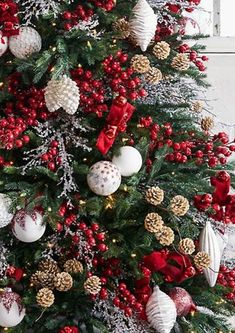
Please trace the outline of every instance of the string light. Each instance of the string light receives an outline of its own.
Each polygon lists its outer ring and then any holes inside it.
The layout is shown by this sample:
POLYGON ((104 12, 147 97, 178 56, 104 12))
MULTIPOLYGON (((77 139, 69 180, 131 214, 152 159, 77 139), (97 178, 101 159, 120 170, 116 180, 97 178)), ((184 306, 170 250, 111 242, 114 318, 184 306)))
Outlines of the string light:
POLYGON ((47 212, 49 212, 53 211, 52 210, 51 206, 50 208, 49 206, 47 210, 49 211, 47 212))
POLYGON ((81 205, 81 206, 86 204, 86 201, 82 200, 79 200, 79 205, 81 205))
POLYGON ((137 255, 134 253, 132 253, 131 256, 132 258, 136 258, 137 255))
POLYGON ((3 82, 0 82, 0 88, 2 88, 4 84, 3 82))
POLYGON ((116 239, 112 239, 112 242, 115 243, 118 241, 116 239))

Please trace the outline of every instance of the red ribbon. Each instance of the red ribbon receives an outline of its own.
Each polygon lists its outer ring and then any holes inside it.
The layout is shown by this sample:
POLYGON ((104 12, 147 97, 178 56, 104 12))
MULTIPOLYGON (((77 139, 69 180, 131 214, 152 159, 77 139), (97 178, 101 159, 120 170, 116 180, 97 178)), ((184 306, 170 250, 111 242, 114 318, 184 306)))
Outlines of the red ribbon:
POLYGON ((135 107, 130 104, 124 98, 120 97, 114 101, 112 105, 108 116, 106 120, 106 124, 104 128, 99 135, 96 145, 98 149, 102 154, 106 154, 113 145, 119 133, 125 132, 127 126, 127 122, 129 121, 133 114, 135 107))

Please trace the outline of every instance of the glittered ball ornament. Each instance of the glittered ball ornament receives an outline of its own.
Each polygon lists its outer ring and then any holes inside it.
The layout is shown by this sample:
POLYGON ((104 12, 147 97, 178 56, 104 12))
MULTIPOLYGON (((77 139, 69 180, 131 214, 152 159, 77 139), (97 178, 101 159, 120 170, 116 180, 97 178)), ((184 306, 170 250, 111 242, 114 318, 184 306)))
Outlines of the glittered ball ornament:
POLYGON ((87 176, 87 182, 89 187, 95 194, 103 196, 107 196, 112 194, 117 191, 121 183, 121 175, 119 170, 116 165, 108 161, 101 161, 96 163, 91 167, 87 176))
POLYGON ((20 209, 15 215, 12 221, 12 230, 15 237, 19 240, 26 243, 31 243, 36 241, 40 239, 43 235, 46 229, 46 226, 43 221, 43 216, 38 212, 34 210, 33 212, 28 212, 23 209, 20 209))
POLYGON ((0 293, 0 326, 9 328, 17 326, 23 319, 25 315, 25 309, 22 303, 21 297, 17 294, 13 292, 12 292, 10 288, 6 288, 5 290, 0 293))
POLYGON ((37 31, 33 28, 29 27, 21 27, 19 30, 19 34, 14 36, 9 37, 9 48, 12 54, 17 58, 21 59, 25 59, 32 54, 40 51, 42 46, 42 41, 41 37, 37 31))
POLYGON ((0 193, 0 228, 2 228, 8 225, 11 221, 13 217, 13 214, 10 213, 10 207, 12 202, 10 198, 7 195, 0 193))
POLYGON ((193 302, 192 298, 188 292, 184 289, 179 287, 175 287, 170 290, 169 295, 175 304, 177 312, 177 316, 184 316, 188 315, 191 310, 195 310, 195 305, 193 302))
POLYGON ((5 36, 3 36, 1 30, 0 33, 0 56, 2 56, 6 51, 8 47, 8 38, 5 36))
POLYGON ((120 149, 119 154, 114 156, 112 160, 113 164, 115 164, 118 168, 119 169, 122 176, 126 177, 134 175, 134 174, 139 172, 142 166, 143 160, 142 162, 142 157, 138 150, 136 148, 129 146, 125 146, 120 149))

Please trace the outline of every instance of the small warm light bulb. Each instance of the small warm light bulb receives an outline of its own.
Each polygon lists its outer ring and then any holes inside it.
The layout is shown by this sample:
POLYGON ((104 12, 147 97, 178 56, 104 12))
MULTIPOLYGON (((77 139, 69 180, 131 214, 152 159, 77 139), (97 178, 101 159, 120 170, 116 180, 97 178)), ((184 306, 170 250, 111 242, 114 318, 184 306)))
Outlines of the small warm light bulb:
POLYGON ((4 84, 3 82, 0 82, 0 88, 2 88, 4 84))
POLYGON ((51 206, 50 208, 49 206, 47 210, 49 211, 47 212, 49 212, 53 211, 52 210, 51 206))
POLYGON ((131 256, 132 258, 136 258, 137 255, 134 253, 132 253, 131 256))
POLYGON ((115 243, 118 241, 116 239, 112 239, 112 242, 115 243))
POLYGON ((6 327, 2 330, 7 331, 8 331, 8 328, 6 327))
POLYGON ((50 70, 50 72, 53 72, 55 69, 55 67, 52 67, 50 70))
POLYGON ((83 200, 79 200, 79 205, 85 205, 86 203, 87 202, 83 200))
POLYGON ((52 50, 54 52, 58 49, 55 47, 53 47, 52 50))

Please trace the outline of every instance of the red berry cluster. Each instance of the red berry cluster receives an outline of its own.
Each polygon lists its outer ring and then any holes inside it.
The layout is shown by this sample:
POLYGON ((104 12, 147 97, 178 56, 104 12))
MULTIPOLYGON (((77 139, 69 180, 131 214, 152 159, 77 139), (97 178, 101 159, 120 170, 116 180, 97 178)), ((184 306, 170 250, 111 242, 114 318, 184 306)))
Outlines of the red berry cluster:
POLYGON ((77 327, 73 326, 66 326, 62 328, 61 328, 58 333, 79 333, 79 331, 77 327))
POLYGON ((75 9, 72 11, 65 11, 62 15, 62 17, 64 21, 63 25, 64 29, 68 31, 72 29, 75 26, 79 24, 79 21, 86 21, 93 16, 94 13, 93 10, 82 5, 77 5, 75 9))
MULTIPOLYGON (((172 4, 168 3, 166 6, 168 9, 170 11, 177 14, 181 12, 182 8, 180 5, 172 4)), ((194 10, 194 6, 200 4, 201 0, 188 0, 189 6, 188 8, 185 8, 186 11, 191 12, 194 10)), ((185 5, 185 0, 180 0, 183 2, 184 2, 185 5)))
POLYGON ((113 300, 113 304, 117 307, 124 311, 124 314, 128 317, 132 316, 134 311, 139 313, 143 311, 143 307, 141 303, 137 301, 136 296, 133 294, 131 292, 127 287, 125 283, 121 282, 123 283, 119 283, 119 285, 117 289, 115 298, 113 300))
POLYGON ((88 70, 85 71, 82 67, 80 67, 71 71, 71 75, 73 79, 77 84, 80 90, 80 106, 84 112, 89 113, 96 113, 100 117, 102 116, 103 112, 107 111, 109 106, 104 102, 105 98, 105 93, 104 82, 101 80, 95 79, 92 72, 88 70))
POLYGON ((188 44, 182 44, 181 46, 180 44, 179 51, 181 53, 187 53, 189 56, 189 58, 195 65, 199 70, 200 71, 205 71, 206 69, 206 68, 203 62, 208 61, 208 57, 204 55, 203 56, 199 56, 197 52, 195 50, 191 50, 191 49, 188 44))
POLYGON ((47 168, 51 171, 55 171, 57 167, 59 167, 61 164, 61 157, 57 155, 59 154, 58 148, 59 144, 58 141, 54 140, 53 139, 48 150, 46 153, 42 154, 41 158, 42 162, 46 164, 47 168))
POLYGON ((77 219, 77 215, 78 211, 76 208, 72 207, 66 202, 64 201, 60 206, 58 212, 59 217, 63 220, 62 222, 58 222, 57 225, 57 230, 58 232, 62 232, 64 228, 64 226, 69 227, 74 223, 75 223, 77 219))
POLYGON ((231 292, 227 293, 225 296, 228 300, 233 301, 235 306, 235 268, 231 269, 230 269, 225 266, 221 266, 220 269, 220 274, 219 272, 217 283, 225 287, 230 288, 231 288, 231 292))
POLYGON ((105 10, 106 11, 110 11, 114 8, 116 4, 116 0, 89 0, 87 1, 93 4, 97 7, 99 7, 105 10))
POLYGON ((17 35, 19 30, 19 20, 17 16, 19 10, 17 5, 14 1, 10 0, 2 0, 0 4, 0 29, 3 35, 3 36, 7 36, 9 37, 15 35, 17 35))
POLYGON ((140 78, 135 75, 133 69, 125 65, 128 60, 129 56, 121 51, 118 51, 115 56, 109 55, 103 62, 103 68, 106 75, 106 81, 111 89, 113 93, 117 94, 124 97, 128 98, 131 100, 135 100, 139 97, 143 97, 146 96, 146 91, 139 86, 141 86, 141 82, 140 78))

